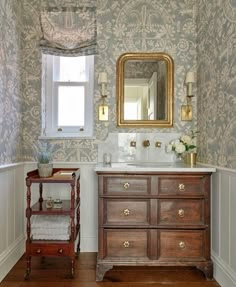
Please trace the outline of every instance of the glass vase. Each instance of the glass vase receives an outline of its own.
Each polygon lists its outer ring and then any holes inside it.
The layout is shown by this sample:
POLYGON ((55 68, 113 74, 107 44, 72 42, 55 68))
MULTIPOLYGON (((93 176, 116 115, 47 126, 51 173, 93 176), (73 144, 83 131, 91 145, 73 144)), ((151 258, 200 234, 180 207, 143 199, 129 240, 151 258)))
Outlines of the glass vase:
POLYGON ((184 162, 183 155, 184 154, 176 153, 176 162, 180 163, 184 162))

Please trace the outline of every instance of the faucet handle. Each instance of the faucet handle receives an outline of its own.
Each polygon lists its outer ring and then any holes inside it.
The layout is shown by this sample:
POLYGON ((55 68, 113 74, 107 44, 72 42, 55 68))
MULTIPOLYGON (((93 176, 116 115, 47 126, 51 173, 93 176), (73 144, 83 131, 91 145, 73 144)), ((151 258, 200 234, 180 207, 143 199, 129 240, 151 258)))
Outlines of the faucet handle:
POLYGON ((161 148, 162 142, 158 141, 156 141, 155 145, 156 146, 154 147, 161 148))
POLYGON ((150 141, 148 140, 144 140, 143 143, 144 148, 145 147, 149 147, 150 145, 150 141))

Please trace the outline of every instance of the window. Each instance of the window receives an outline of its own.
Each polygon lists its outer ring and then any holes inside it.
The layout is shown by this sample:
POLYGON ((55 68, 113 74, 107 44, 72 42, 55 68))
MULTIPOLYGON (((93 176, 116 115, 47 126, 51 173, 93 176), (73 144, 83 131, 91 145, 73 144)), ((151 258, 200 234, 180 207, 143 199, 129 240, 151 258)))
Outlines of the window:
POLYGON ((93 91, 94 81, 93 77, 94 71, 94 56, 67 57, 48 55, 43 54, 43 63, 42 96, 43 109, 42 118, 42 135, 48 137, 91 137, 93 133, 93 91))

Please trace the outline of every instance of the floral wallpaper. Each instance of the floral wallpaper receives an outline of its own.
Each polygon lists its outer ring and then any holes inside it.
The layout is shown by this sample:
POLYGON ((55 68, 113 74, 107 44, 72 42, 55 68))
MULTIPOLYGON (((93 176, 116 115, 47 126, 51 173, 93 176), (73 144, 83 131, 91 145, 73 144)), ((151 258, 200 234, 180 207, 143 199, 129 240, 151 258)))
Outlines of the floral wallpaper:
MULTIPOLYGON (((105 140, 109 133, 164 132, 182 132, 189 127, 198 125, 200 132, 198 140, 198 147, 199 159, 203 162, 232 168, 236 168, 236 157, 235 96, 234 92, 236 87, 235 67, 236 57, 235 49, 236 5, 234 0, 218 0, 214 1, 200 0, 96 0, 82 0, 88 4, 96 2, 97 7, 98 45, 98 54, 95 58, 94 125, 94 139, 88 140, 65 139, 47 140, 53 151, 53 161, 96 161, 98 157, 97 150, 97 145, 105 140), (174 126, 170 129, 122 129, 116 127, 116 60, 124 52, 143 52, 165 52, 171 55, 174 60, 175 67, 174 100, 174 126), (193 108, 194 118, 192 122, 181 121, 180 111, 181 105, 185 103, 185 91, 183 85, 186 72, 190 70, 198 72, 198 81, 194 88, 193 108), (98 121, 97 107, 101 101, 97 84, 98 73, 105 70, 108 74, 108 89, 109 121, 105 122, 98 121)), ((39 12, 42 4, 59 5, 79 0, 1 0, 0 5, 0 158, 0 164, 15 162, 21 160, 35 160, 37 151, 43 140, 39 140, 41 125, 41 52, 39 46, 40 33, 39 12)))
POLYGON ((0 3, 0 164, 15 162, 19 160, 21 156, 21 132, 22 128, 21 111, 22 104, 20 87, 21 87, 20 67, 21 51, 21 31, 22 27, 20 19, 21 11, 21 6, 17 0, 1 0, 0 3))
MULTIPOLYGON (((110 132, 137 132, 135 129, 121 129, 116 127, 116 60, 124 52, 152 51, 169 53, 173 57, 175 64, 175 126, 167 132, 180 131, 190 125, 195 125, 197 121, 191 122, 180 122, 180 106, 185 100, 183 88, 183 83, 186 72, 190 69, 196 69, 196 8, 195 1, 189 0, 180 0, 176 1, 168 0, 149 1, 143 0, 101 0, 97 2, 98 54, 95 59, 94 123, 94 140, 48 140, 53 149, 53 161, 97 161, 97 144, 105 139, 110 132), (108 75, 108 90, 109 122, 98 122, 97 108, 101 100, 97 83, 98 73, 105 70, 108 75)), ((23 153, 25 161, 33 159, 38 147, 38 136, 40 135, 41 121, 40 109, 41 105, 41 83, 40 79, 41 67, 41 54, 38 45, 40 34, 39 17, 40 1, 34 0, 23 0, 24 42, 25 46, 22 52, 23 58, 23 100, 24 104, 23 113, 23 153)), ((63 5, 73 0, 55 0, 47 2, 52 5, 63 5)), ((148 130, 139 128, 138 132, 164 132, 165 130, 156 129, 148 130)), ((44 6, 47 0, 42 0, 44 6)))
POLYGON ((207 163, 230 168, 236 168, 236 2, 232 0, 218 0, 214 1, 202 0, 199 1, 197 25, 198 37, 197 36, 198 74, 198 99, 197 103, 199 136, 199 144, 200 148, 198 154, 200 160, 207 163))

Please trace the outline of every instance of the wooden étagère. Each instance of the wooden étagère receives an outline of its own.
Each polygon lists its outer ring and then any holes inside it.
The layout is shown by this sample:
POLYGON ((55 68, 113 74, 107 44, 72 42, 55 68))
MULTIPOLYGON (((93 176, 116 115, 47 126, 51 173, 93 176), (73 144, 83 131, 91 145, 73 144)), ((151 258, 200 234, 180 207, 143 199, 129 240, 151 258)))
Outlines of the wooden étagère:
MULTIPOLYGON (((27 173, 26 181, 27 191, 27 202, 26 215, 27 223, 26 230, 27 228, 26 251, 26 268, 25 279, 28 279, 31 272, 31 256, 40 256, 44 257, 49 256, 63 256, 68 257, 71 261, 71 277, 74 277, 75 261, 76 256, 80 250, 80 180, 79 169, 75 168, 54 168, 52 176, 43 178, 39 176, 37 169, 27 173), (68 239, 64 240, 61 240, 61 236, 52 240, 44 239, 36 240, 32 234, 32 216, 47 216, 51 217, 62 216, 63 220, 66 216, 69 218, 68 239), (43 185, 46 184, 63 184, 61 183, 67 184, 70 191, 70 198, 67 200, 62 200, 61 204, 62 204, 61 208, 47 208, 46 203, 46 197, 44 196, 43 185), (37 202, 34 204, 31 203, 32 184, 38 184, 39 197, 37 202), (75 241, 78 236, 76 250, 75 254, 75 241)), ((53 233, 53 225, 51 227, 53 233)))

